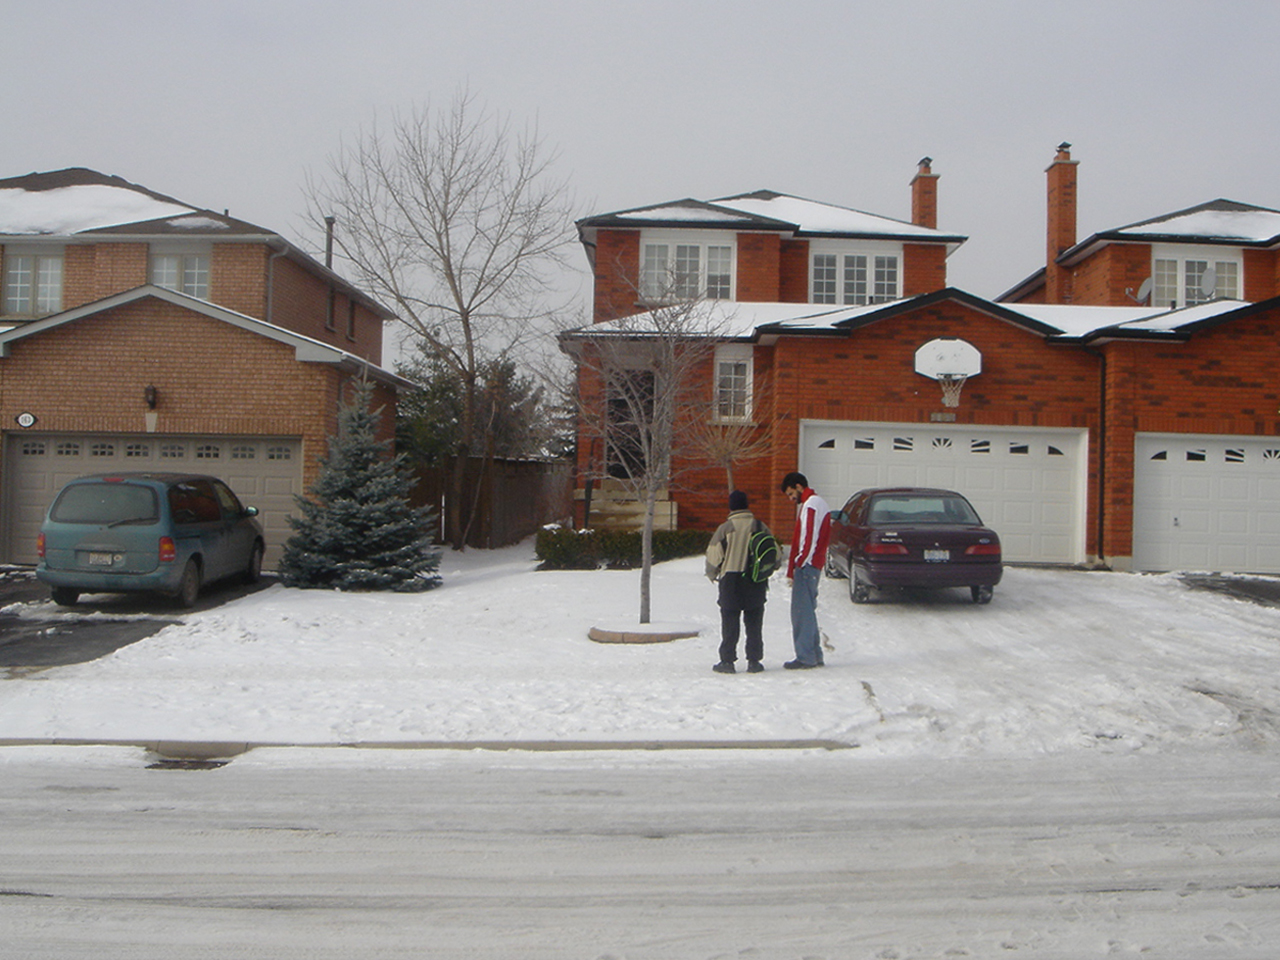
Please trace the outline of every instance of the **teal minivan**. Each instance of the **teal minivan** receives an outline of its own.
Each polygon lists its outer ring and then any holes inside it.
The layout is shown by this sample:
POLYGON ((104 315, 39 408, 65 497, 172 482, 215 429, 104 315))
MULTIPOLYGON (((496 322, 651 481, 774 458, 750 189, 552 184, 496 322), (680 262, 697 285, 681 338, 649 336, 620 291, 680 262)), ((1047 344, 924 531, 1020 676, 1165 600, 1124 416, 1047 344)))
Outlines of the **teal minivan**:
POLYGON ((60 605, 74 605, 82 592, 154 591, 174 598, 184 607, 194 606, 203 584, 237 575, 252 583, 260 577, 265 544, 256 508, 244 506, 227 484, 215 477, 189 474, 119 473, 79 477, 63 487, 48 510, 39 535, 37 578, 51 586, 53 600, 60 605))

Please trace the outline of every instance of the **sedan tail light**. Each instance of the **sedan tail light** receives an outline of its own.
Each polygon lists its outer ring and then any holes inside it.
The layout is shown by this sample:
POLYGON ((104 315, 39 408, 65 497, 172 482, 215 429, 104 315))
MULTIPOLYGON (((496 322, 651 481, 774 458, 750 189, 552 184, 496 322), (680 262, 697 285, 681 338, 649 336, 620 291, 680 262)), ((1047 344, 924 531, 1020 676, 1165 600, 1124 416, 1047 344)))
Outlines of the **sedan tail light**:
POLYGON ((870 555, 907 555, 909 552, 905 544, 897 543, 873 542, 866 545, 865 552, 870 555))
POLYGON ((162 562, 173 562, 176 558, 177 553, 175 541, 169 536, 159 538, 159 560, 162 562))
POLYGON ((46 538, 44 533, 39 533, 37 540, 37 555, 39 559, 44 559, 46 555, 46 538))
POLYGON ((1001 548, 999 544, 993 543, 978 543, 970 546, 965 550, 965 555, 970 556, 999 556, 1001 552, 1001 548))

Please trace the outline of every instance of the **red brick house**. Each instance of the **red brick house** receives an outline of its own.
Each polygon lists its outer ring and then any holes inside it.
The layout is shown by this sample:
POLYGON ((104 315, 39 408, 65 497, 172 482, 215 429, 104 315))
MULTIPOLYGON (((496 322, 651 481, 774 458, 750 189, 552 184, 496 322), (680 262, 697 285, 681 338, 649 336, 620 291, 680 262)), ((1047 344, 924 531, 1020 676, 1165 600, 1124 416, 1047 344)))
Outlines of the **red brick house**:
MULTIPOLYGON (((688 273, 690 289, 734 321, 706 368, 706 405, 686 415, 713 419, 731 409, 770 437, 767 456, 739 464, 734 479, 776 530, 789 534, 791 507, 776 489, 781 475, 798 467, 835 507, 867 485, 905 484, 949 486, 965 492, 1004 539, 1008 559, 1022 562, 1104 564, 1117 569, 1201 569, 1280 572, 1280 302, 1276 267, 1280 254, 1280 212, 1222 201, 1075 242, 1075 167, 1064 144, 1050 169, 1047 269, 995 302, 946 286, 945 255, 964 238, 935 231, 936 182, 926 159, 912 184, 914 232, 872 239, 854 231, 816 243, 811 219, 777 238, 778 255, 757 271, 757 250, 774 244, 747 215, 788 221, 773 193, 713 201, 706 213, 692 201, 586 219, 578 225, 596 274, 596 324, 566 338, 570 352, 609 332, 630 291, 644 291, 647 262, 688 273), (957 406, 945 406, 939 383, 918 371, 918 354, 938 341, 965 341, 980 357, 980 371, 963 382, 957 406), (882 242, 901 244, 896 295, 884 300, 844 268, 865 241, 871 271, 882 242), (1197 294, 1175 308, 1136 302, 1176 288, 1197 294), (765 384, 773 400, 767 417, 755 418, 752 400, 765 384), (687 230, 694 238, 682 261, 679 239, 687 230), (694 287, 694 264, 707 279, 694 287)), ((725 516, 724 471, 690 465, 671 497, 679 526, 708 529, 725 516)))
POLYGON ((3 442, 0 476, 0 561, 33 563, 35 537, 44 509, 62 482, 84 473, 118 470, 167 470, 211 473, 223 477, 244 500, 259 507, 267 534, 268 563, 279 557, 294 499, 315 479, 344 389, 354 377, 374 379, 389 436, 400 379, 380 368, 383 323, 391 313, 275 233, 217 212, 199 209, 120 179, 81 168, 0 180, 0 419, 3 442))

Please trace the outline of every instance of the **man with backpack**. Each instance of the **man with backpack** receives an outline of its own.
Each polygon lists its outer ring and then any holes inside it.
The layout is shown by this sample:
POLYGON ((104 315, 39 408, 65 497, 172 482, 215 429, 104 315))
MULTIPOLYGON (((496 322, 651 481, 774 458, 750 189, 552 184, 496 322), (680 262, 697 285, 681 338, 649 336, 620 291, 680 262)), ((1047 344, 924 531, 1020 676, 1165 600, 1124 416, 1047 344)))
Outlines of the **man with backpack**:
POLYGON ((712 667, 718 673, 734 673, 741 620, 745 627, 745 652, 750 673, 762 672, 763 643, 762 630, 769 578, 779 564, 780 548, 768 527, 754 517, 748 507, 747 494, 736 489, 729 496, 729 517, 713 534, 706 553, 706 574, 713 582, 718 580, 718 603, 721 609, 722 639, 719 650, 719 662, 712 667))

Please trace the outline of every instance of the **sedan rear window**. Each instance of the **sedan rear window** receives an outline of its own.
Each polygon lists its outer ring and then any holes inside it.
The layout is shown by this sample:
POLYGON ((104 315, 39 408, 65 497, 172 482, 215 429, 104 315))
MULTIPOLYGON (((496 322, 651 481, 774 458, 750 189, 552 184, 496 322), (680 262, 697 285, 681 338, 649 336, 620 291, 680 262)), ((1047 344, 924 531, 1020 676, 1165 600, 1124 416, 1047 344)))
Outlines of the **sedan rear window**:
POLYGON ((88 483, 71 485, 65 488, 51 509, 50 520, 63 523, 96 524, 154 523, 159 519, 158 502, 155 492, 149 487, 115 483, 88 483))
POLYGON ((892 523, 911 523, 980 524, 979 517, 967 501, 958 497, 945 497, 891 496, 876 498, 869 511, 868 520, 871 524, 892 523))

